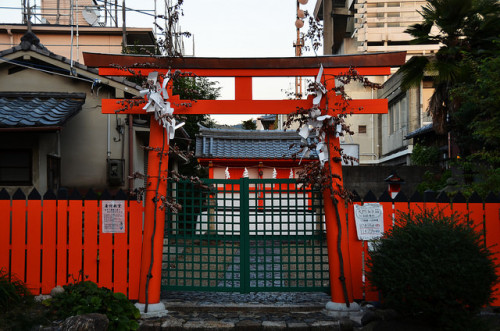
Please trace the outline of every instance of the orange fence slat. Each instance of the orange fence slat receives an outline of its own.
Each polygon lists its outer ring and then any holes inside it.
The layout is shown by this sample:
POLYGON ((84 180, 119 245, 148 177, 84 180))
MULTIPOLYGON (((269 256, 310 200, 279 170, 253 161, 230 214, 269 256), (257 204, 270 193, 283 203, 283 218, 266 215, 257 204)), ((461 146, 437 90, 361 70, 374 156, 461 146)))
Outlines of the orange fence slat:
POLYGON ((480 203, 469 203, 468 206, 468 216, 469 224, 475 229, 482 234, 484 234, 484 213, 483 204, 482 202, 480 203))
POLYGON ((127 294, 127 272, 125 272, 127 269, 127 263, 128 257, 127 250, 128 252, 127 238, 129 229, 127 220, 128 216, 129 207, 127 201, 125 201, 126 210, 125 211, 125 233, 118 233, 114 234, 114 285, 113 287, 115 292, 127 294))
MULTIPOLYGON (((409 206, 408 202, 394 202, 394 212, 395 220, 399 218, 401 214, 407 214, 409 211, 409 206)), ((385 231, 387 231, 386 229, 385 231)))
MULTIPOLYGON (((484 207, 485 218, 486 232, 486 246, 493 252, 493 257, 497 262, 500 261, 500 203, 486 203, 484 207)), ((492 306, 500 306, 500 283, 497 283, 494 287, 494 291, 492 306)), ((500 276, 500 269, 497 267, 497 276, 500 276)))
POLYGON ((450 203, 437 203, 437 210, 444 216, 449 216, 453 213, 452 208, 450 203))
POLYGON ((11 227, 12 235, 11 256, 11 274, 15 275, 19 280, 25 281, 25 267, 26 229, 26 200, 12 200, 12 222, 11 227))
POLYGON ((368 301, 378 301, 379 299, 379 293, 377 289, 371 284, 367 275, 370 269, 366 266, 366 262, 369 254, 369 242, 365 240, 363 250, 365 258, 365 300, 368 301))
POLYGON ((384 228, 384 232, 393 227, 393 213, 394 211, 392 202, 379 202, 383 209, 383 218, 384 228))
POLYGON ((417 214, 422 212, 425 210, 425 206, 424 202, 418 202, 410 201, 409 204, 408 209, 417 214))
POLYGON ((468 214, 468 210, 467 203, 465 202, 461 202, 457 203, 452 203, 452 212, 460 214, 461 216, 465 216, 468 214))
POLYGON ((82 211, 83 211, 82 204, 83 200, 68 200, 68 224, 69 228, 68 235, 69 235, 68 242, 68 274, 70 278, 70 281, 77 280, 84 280, 82 273, 82 246, 83 236, 82 211))
POLYGON ((357 239, 357 233, 354 215, 354 204, 361 204, 357 202, 348 204, 347 210, 348 214, 349 247, 349 251, 351 262, 351 269, 353 293, 353 299, 363 299, 363 254, 362 241, 357 239))
POLYGON ((112 279, 113 273, 113 233, 102 233, 103 226, 102 221, 102 204, 101 206, 101 219, 99 220, 100 224, 99 243, 99 252, 98 283, 100 287, 105 287, 112 290, 113 283, 112 279))
POLYGON ((98 242, 98 200, 86 200, 84 203, 84 234, 85 234, 83 246, 84 252, 84 259, 83 263, 84 277, 90 281, 97 282, 98 248, 97 250, 98 242))
POLYGON ((56 213, 57 207, 56 200, 44 200, 42 209, 43 213, 43 235, 42 239, 43 243, 42 264, 42 294, 49 294, 56 284, 56 242, 55 240, 57 231, 56 226, 56 213))
POLYGON ((11 203, 11 199, 7 200, 0 200, 0 269, 7 271, 9 267, 10 235, 10 223, 11 203))
POLYGON ((68 221, 68 217, 67 213, 68 209, 68 204, 67 200, 57 200, 57 240, 56 247, 57 251, 56 256, 56 285, 62 285, 66 284, 68 279, 67 260, 67 241, 68 237, 67 233, 68 227, 67 223, 68 221))
POLYGON ((129 299, 136 300, 139 296, 140 270, 142 249, 143 221, 143 208, 142 204, 136 201, 130 201, 129 209, 130 213, 129 224, 129 280, 129 299))
POLYGON ((32 294, 36 295, 40 294, 41 286, 40 280, 41 256, 41 244, 42 224, 41 220, 42 214, 42 205, 41 200, 28 200, 27 213, 28 213, 27 222, 27 245, 26 280, 26 284, 32 294))

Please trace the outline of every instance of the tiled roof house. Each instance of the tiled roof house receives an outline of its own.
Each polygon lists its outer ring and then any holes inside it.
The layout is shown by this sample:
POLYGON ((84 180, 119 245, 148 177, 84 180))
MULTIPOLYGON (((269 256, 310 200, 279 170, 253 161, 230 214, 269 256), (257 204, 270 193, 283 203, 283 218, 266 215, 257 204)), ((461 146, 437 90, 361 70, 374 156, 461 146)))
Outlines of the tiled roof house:
POLYGON ((126 174, 128 170, 128 157, 129 143, 136 154, 137 172, 143 163, 144 153, 140 146, 147 145, 147 128, 132 127, 132 136, 128 136, 127 119, 124 115, 102 115, 101 110, 101 98, 130 97, 139 95, 138 86, 124 79, 99 76, 97 70, 73 61, 49 51, 32 32, 27 32, 19 45, 0 52, 0 188, 14 190, 19 187, 28 192, 34 187, 43 194, 47 189, 55 190, 61 187, 86 189, 91 187, 97 190, 112 187, 127 188, 126 174), (109 170, 110 162, 120 168, 120 177, 110 181, 109 170))
POLYGON ((302 163, 300 161, 301 138, 296 131, 266 130, 247 130, 217 129, 200 127, 200 132, 196 139, 196 151, 195 155, 201 165, 209 167, 209 177, 219 179, 226 178, 226 167, 231 179, 237 179, 243 177, 243 172, 247 169, 250 178, 273 178, 274 169, 276 169, 276 178, 290 178, 292 172, 295 179, 297 169, 307 162, 313 160, 314 156, 302 159, 302 163))

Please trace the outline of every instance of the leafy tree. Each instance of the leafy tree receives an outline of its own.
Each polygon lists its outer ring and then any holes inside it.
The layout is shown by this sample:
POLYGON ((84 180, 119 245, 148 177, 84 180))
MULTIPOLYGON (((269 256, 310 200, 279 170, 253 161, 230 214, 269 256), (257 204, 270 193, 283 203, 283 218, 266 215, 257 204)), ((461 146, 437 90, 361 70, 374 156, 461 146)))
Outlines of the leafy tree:
POLYGON ((255 121, 254 121, 252 117, 251 119, 244 121, 242 121, 242 128, 245 130, 256 130, 257 128, 255 121))
POLYGON ((465 173, 471 174, 464 191, 477 191, 480 195, 484 196, 491 192, 498 192, 500 185, 500 148, 499 144, 500 138, 500 87, 497 80, 500 75, 500 56, 483 59, 478 61, 471 57, 467 57, 461 65, 468 67, 470 80, 456 85, 451 91, 451 100, 461 105, 452 116, 456 140, 461 152, 461 158, 457 161, 457 165, 463 168, 465 173))
POLYGON ((430 0, 420 13, 423 18, 423 22, 412 26, 405 31, 414 37, 413 42, 417 44, 439 44, 443 46, 432 56, 416 56, 409 60, 401 69, 403 73, 403 87, 407 88, 414 85, 420 84, 425 75, 433 75, 435 91, 431 97, 428 109, 433 118, 435 132, 442 134, 448 131, 447 122, 449 114, 453 114, 459 107, 459 103, 451 101, 450 92, 456 82, 463 82, 468 80, 468 70, 460 64, 466 52, 475 58, 485 57, 492 54, 496 48, 494 41, 500 34, 500 27, 498 23, 500 15, 500 3, 496 0, 430 0), (432 28, 437 28, 438 32, 434 34, 432 28))
MULTIPOLYGON (((183 100, 193 100, 194 103, 197 100, 212 100, 217 99, 220 95, 220 88, 217 82, 211 81, 205 77, 175 77, 173 84, 173 94, 178 94, 183 100)), ((216 123, 208 114, 195 114, 191 115, 181 116, 181 120, 185 122, 184 128, 189 136, 193 141, 199 132, 199 124, 206 127, 215 127, 216 123)), ((198 166, 197 160, 191 157, 188 163, 179 169, 180 175, 189 176, 195 175, 199 177, 206 177, 207 173, 198 166)))
POLYGON ((440 155, 439 148, 435 146, 426 146, 418 143, 414 145, 413 151, 411 155, 411 160, 412 164, 422 166, 437 165, 439 162, 439 157, 440 155))
MULTIPOLYGON (((220 91, 221 87, 217 86, 219 82, 211 81, 205 77, 175 77, 173 84, 173 94, 178 94, 183 100, 216 100, 220 95, 220 91)), ((200 114, 196 115, 187 115, 182 118, 185 123, 184 128, 192 140, 199 132, 198 123, 206 127, 214 127, 215 123, 208 114, 200 114)))

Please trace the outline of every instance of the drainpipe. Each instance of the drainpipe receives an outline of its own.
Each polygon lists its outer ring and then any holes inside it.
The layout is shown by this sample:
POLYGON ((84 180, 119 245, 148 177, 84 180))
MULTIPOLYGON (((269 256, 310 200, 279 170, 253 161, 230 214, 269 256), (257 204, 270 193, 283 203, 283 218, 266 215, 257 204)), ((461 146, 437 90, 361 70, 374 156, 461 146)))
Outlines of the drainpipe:
POLYGON ((9 35, 10 41, 10 47, 14 47, 14 41, 12 32, 10 28, 8 29, 7 30, 7 34, 9 35))
POLYGON ((71 31, 70 35, 71 39, 70 46, 70 75, 73 75, 73 43, 74 35, 73 16, 73 0, 71 0, 70 5, 70 21, 71 31))
POLYGON ((128 146, 129 162, 128 167, 129 181, 128 185, 129 189, 129 191, 131 194, 134 188, 134 181, 133 177, 134 169, 134 162, 133 137, 133 118, 132 114, 128 114, 128 123, 129 127, 128 138, 128 146))
POLYGON ((56 9, 57 9, 56 20, 56 24, 59 24, 60 22, 60 0, 57 0, 56 9))
POLYGON ((76 8, 77 12, 76 17, 76 62, 79 62, 79 15, 78 8, 79 10, 78 4, 78 0, 76 0, 76 8))
MULTIPOLYGON (((376 160, 377 158, 375 152, 375 129, 374 118, 374 114, 371 114, 371 119, 372 137, 372 144, 371 148, 372 160, 376 160)), ((374 91, 372 88, 371 93, 371 99, 374 99, 374 91)))
POLYGON ((61 130, 58 130, 57 133, 56 137, 57 143, 57 156, 60 157, 61 157, 61 130))
POLYGON ((110 144, 111 135, 110 128, 111 127, 110 120, 110 116, 108 113, 107 118, 107 159, 109 159, 111 155, 110 144))

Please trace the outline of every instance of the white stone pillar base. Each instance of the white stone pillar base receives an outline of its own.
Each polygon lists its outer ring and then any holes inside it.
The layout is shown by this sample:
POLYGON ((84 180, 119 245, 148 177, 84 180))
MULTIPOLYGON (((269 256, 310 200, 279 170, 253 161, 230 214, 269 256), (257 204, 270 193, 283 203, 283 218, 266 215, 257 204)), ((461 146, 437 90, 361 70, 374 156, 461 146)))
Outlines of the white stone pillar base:
POLYGON ((338 303, 330 301, 326 305, 326 310, 328 315, 338 318, 353 317, 358 315, 361 314, 361 310, 359 305, 355 302, 350 303, 350 307, 347 307, 346 303, 338 303))
POLYGON ((142 319, 143 318, 162 317, 167 316, 168 312, 168 311, 165 306, 164 303, 160 302, 159 303, 149 304, 148 305, 148 310, 146 314, 145 310, 145 306, 147 306, 143 303, 135 303, 136 308, 138 308, 141 314, 142 319))

